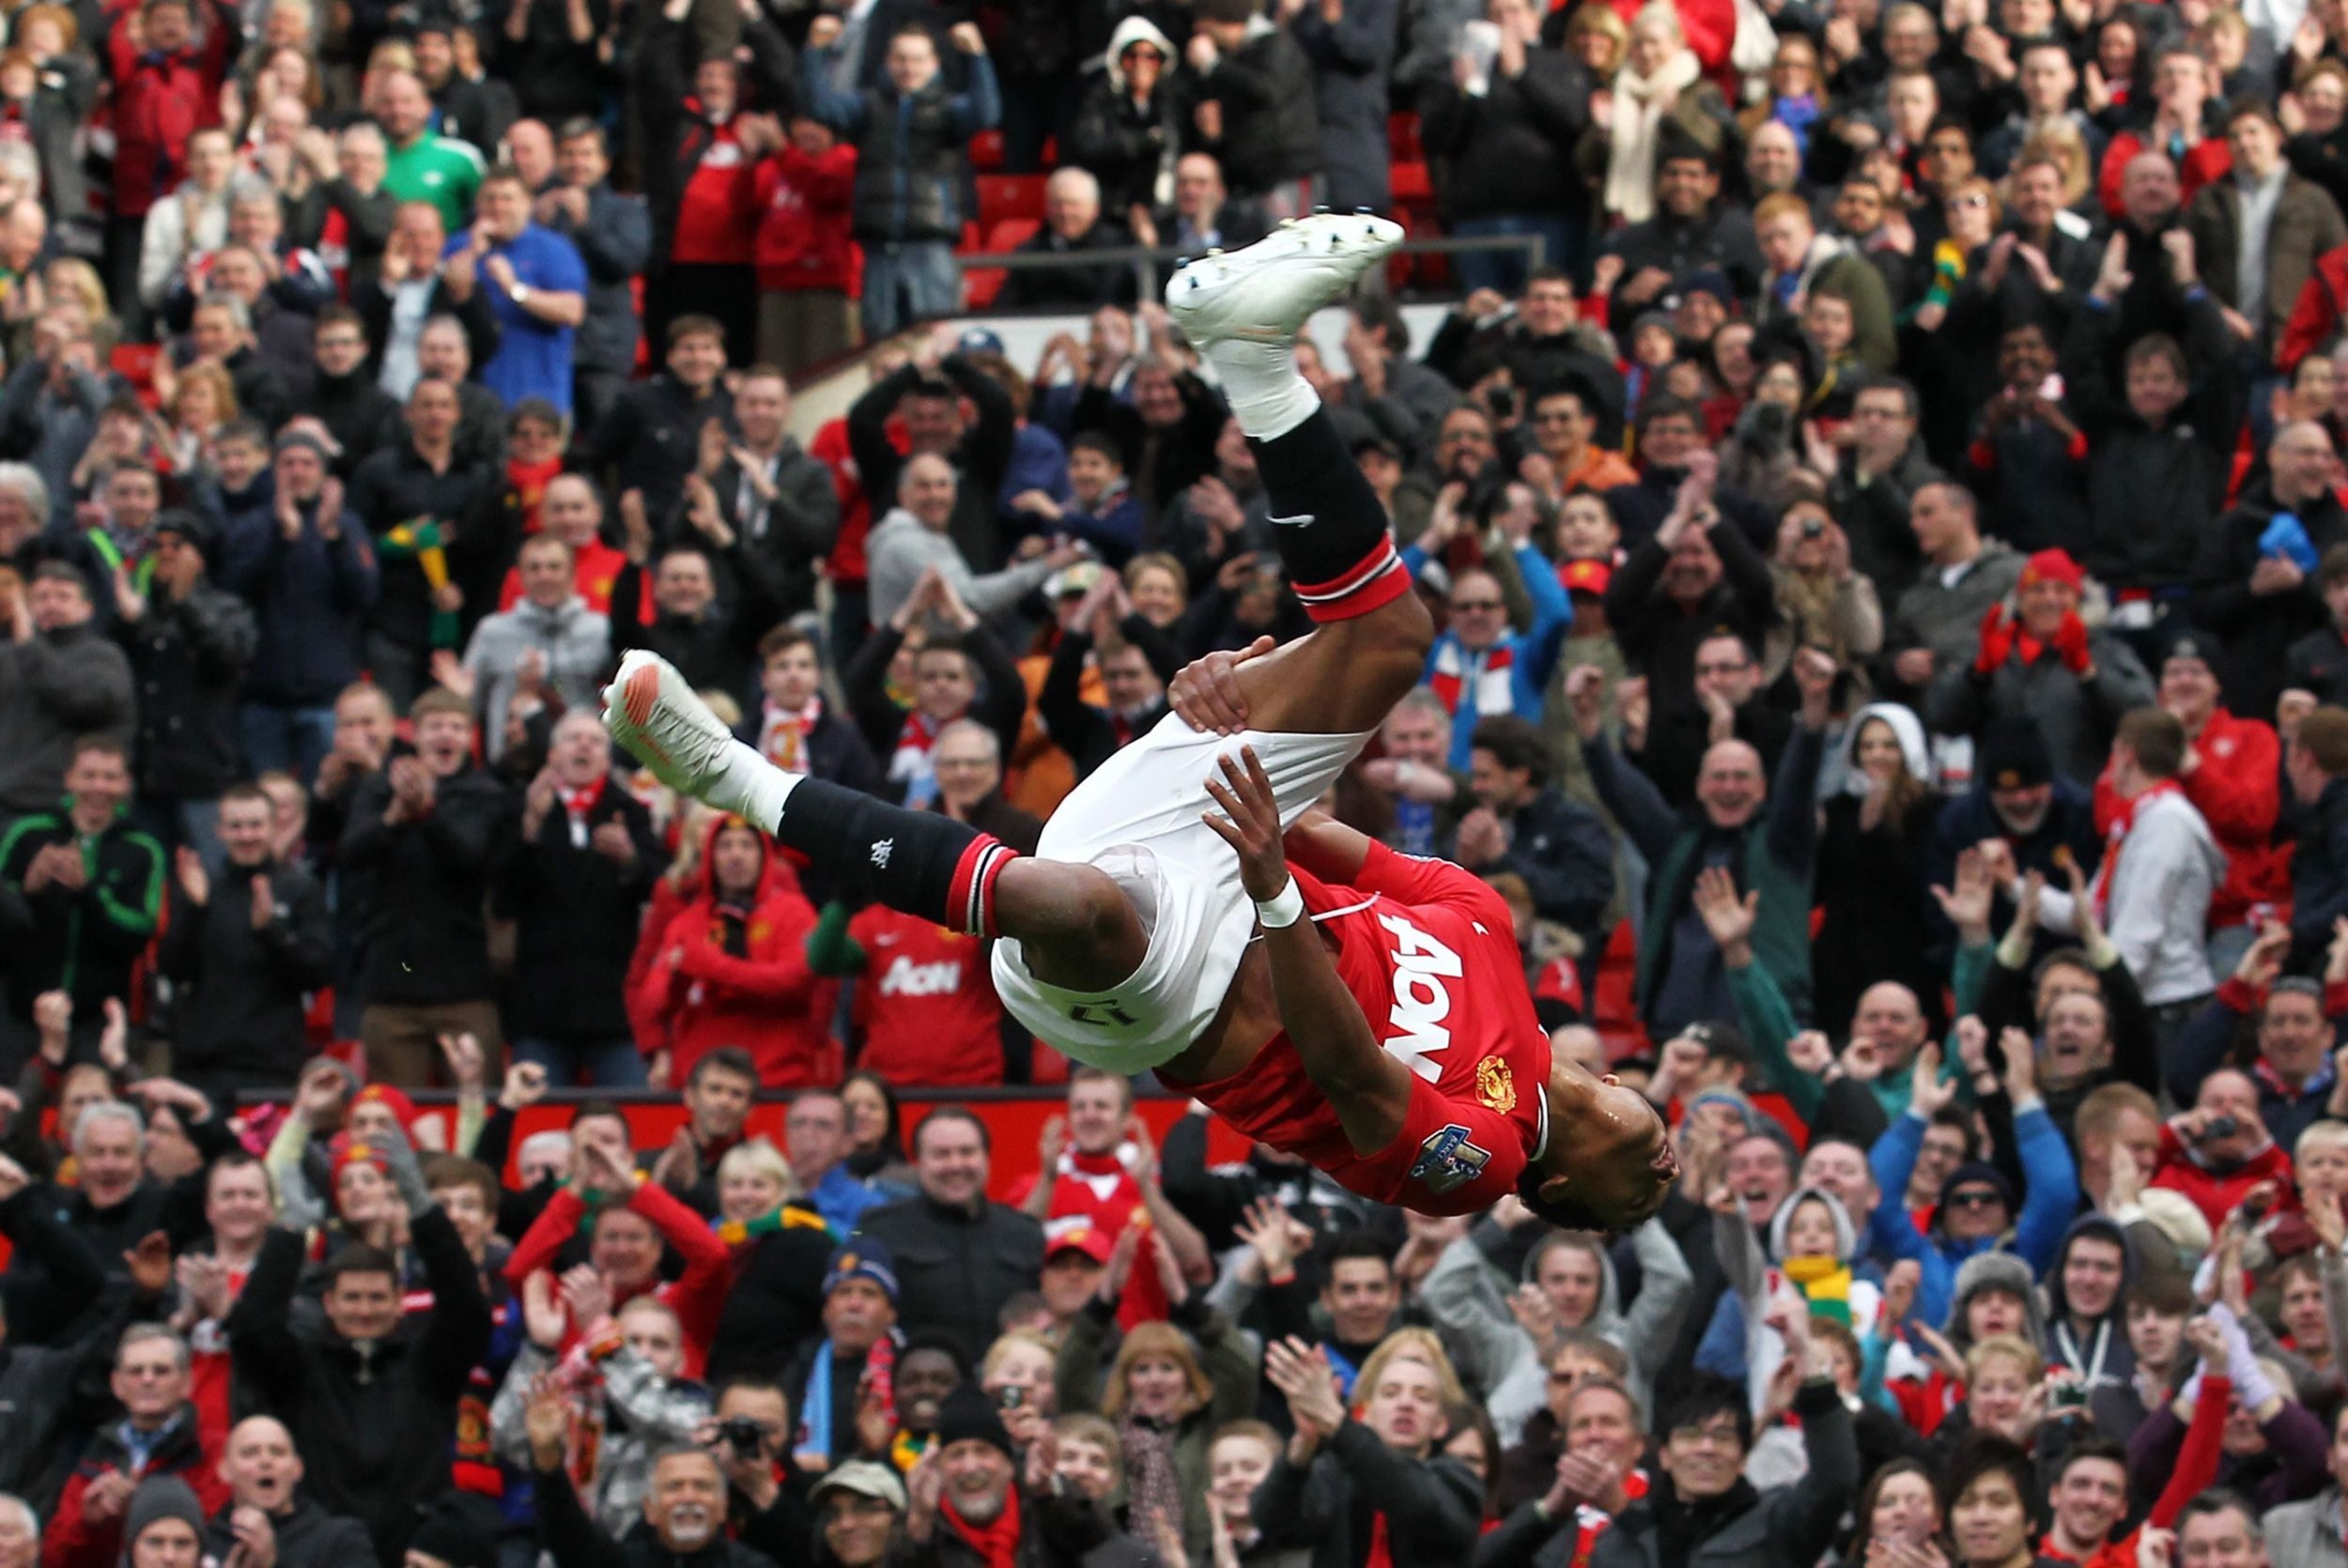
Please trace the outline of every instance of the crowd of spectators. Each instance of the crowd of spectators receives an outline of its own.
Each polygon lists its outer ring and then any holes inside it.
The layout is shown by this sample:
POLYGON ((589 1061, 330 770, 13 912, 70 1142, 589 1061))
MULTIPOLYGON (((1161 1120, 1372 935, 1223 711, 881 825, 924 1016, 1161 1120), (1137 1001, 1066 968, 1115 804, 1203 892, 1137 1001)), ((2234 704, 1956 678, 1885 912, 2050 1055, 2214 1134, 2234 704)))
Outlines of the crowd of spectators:
POLYGON ((0 9, 0 1568, 2314 1568, 2348 1556, 2348 3, 2326 0, 35 0, 0 9), (1442 635, 1332 807, 1397 849, 1462 864, 1506 897, 1551 1050, 1640 1086, 1671 1123, 1683 1177, 1661 1214, 1620 1237, 1552 1230, 1516 1201, 1456 1220, 1378 1207, 1269 1147, 1214 1160, 1205 1109, 1066 1061, 1005 1018, 981 943, 862 901, 741 822, 671 799, 612 751, 597 693, 624 652, 659 652, 778 764, 968 822, 1027 853, 1069 791, 1155 723, 1185 662, 1309 625, 1281 572, 1252 450, 1156 299, 1178 253, 1240 246, 1323 204, 1488 245, 1403 259, 1297 358, 1389 515, 1442 635), (992 307, 1056 320, 1032 363, 957 315, 1003 179, 1038 202, 992 307), (998 1146, 1000 1084, 1065 1099, 1035 1148, 998 1146), (853 380, 841 419, 796 417, 809 376, 853 380))

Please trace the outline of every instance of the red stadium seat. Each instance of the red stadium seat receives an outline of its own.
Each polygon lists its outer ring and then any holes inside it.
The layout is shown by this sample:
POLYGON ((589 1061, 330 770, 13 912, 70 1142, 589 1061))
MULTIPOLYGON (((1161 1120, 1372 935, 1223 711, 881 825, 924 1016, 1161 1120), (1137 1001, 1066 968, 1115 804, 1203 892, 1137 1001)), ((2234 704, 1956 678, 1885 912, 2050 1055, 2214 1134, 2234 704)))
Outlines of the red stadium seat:
MULTIPOLYGON (((991 226, 985 243, 979 251, 986 254, 996 254, 1015 250, 1041 228, 1040 219, 1007 219, 991 226)), ((974 311, 989 308, 1004 284, 1006 269, 979 269, 965 272, 965 308, 974 311)))
POLYGON ((138 398, 149 407, 156 407, 160 402, 153 384, 153 368, 160 351, 159 346, 141 344, 120 344, 113 349, 110 358, 110 368, 131 384, 138 398))
POLYGON ((1420 118, 1414 112, 1398 112, 1389 115, 1388 125, 1390 156, 1394 162, 1420 162, 1425 159, 1420 138, 1420 118))
POLYGON ((969 156, 972 168, 976 171, 990 172, 1000 168, 1003 161, 1004 141, 1000 130, 990 129, 978 132, 969 145, 969 156))
POLYGON ((979 225, 991 234, 1001 222, 1012 219, 1030 219, 1041 221, 1044 214, 1045 176, 978 175, 976 180, 979 225))

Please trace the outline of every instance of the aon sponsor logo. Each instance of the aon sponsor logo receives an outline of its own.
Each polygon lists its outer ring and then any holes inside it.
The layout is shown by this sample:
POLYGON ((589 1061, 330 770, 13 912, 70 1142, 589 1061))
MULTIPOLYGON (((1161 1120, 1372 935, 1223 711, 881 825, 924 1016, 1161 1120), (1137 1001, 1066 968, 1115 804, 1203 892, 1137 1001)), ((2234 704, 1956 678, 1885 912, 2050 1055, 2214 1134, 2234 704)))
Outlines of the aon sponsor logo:
POLYGON ((898 956, 883 976, 879 987, 882 996, 923 997, 956 993, 959 989, 963 966, 953 961, 918 963, 905 956, 898 956))
POLYGON ((1445 981, 1460 977, 1463 966, 1458 954, 1401 915, 1384 915, 1379 920, 1394 940, 1393 1004, 1388 1022, 1392 1032, 1383 1047, 1423 1080, 1432 1083, 1441 1077, 1440 1054, 1450 1047, 1450 1034, 1444 1022, 1453 1007, 1453 995, 1445 981))

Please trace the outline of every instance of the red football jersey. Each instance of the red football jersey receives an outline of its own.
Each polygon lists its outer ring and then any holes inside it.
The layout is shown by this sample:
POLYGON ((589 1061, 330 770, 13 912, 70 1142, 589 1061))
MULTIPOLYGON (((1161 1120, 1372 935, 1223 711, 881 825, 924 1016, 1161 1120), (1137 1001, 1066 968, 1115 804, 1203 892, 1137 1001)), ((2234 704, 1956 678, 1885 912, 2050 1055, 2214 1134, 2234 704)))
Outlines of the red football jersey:
POLYGON ((953 1086, 994 1085, 1004 1081, 1000 1030, 1003 1009, 989 975, 985 942, 873 903, 850 921, 849 933, 864 951, 867 964, 856 990, 853 1013, 865 1039, 859 1062, 894 1082, 953 1086))
POLYGON ((1326 884, 1299 869, 1293 871, 1306 908, 1338 943, 1334 958, 1340 976, 1386 1050, 1413 1073, 1404 1130, 1386 1149, 1366 1156, 1354 1152, 1323 1092, 1313 1083, 1287 1035, 1276 1035, 1239 1074, 1189 1089, 1240 1132, 1299 1156, 1362 1196, 1431 1214, 1477 1213, 1511 1191, 1546 1134, 1545 1087, 1551 1068, 1550 1040, 1536 1018, 1507 904, 1478 878, 1449 862, 1406 856, 1374 842, 1352 887, 1326 884))

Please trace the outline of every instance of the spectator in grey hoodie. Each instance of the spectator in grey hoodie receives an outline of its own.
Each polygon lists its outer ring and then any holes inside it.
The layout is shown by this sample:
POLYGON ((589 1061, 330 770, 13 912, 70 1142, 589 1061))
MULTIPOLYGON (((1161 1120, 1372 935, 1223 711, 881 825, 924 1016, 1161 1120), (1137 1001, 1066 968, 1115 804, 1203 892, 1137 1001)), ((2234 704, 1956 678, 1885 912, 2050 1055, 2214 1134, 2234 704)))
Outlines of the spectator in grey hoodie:
POLYGON ((609 618, 588 609, 585 599, 574 590, 573 550, 557 536, 541 532, 523 543, 517 564, 523 596, 513 608, 485 617, 475 629, 462 663, 472 679, 475 707, 492 763, 505 751, 507 707, 518 689, 553 690, 566 708, 595 712, 599 699, 597 686, 611 658, 609 618))

